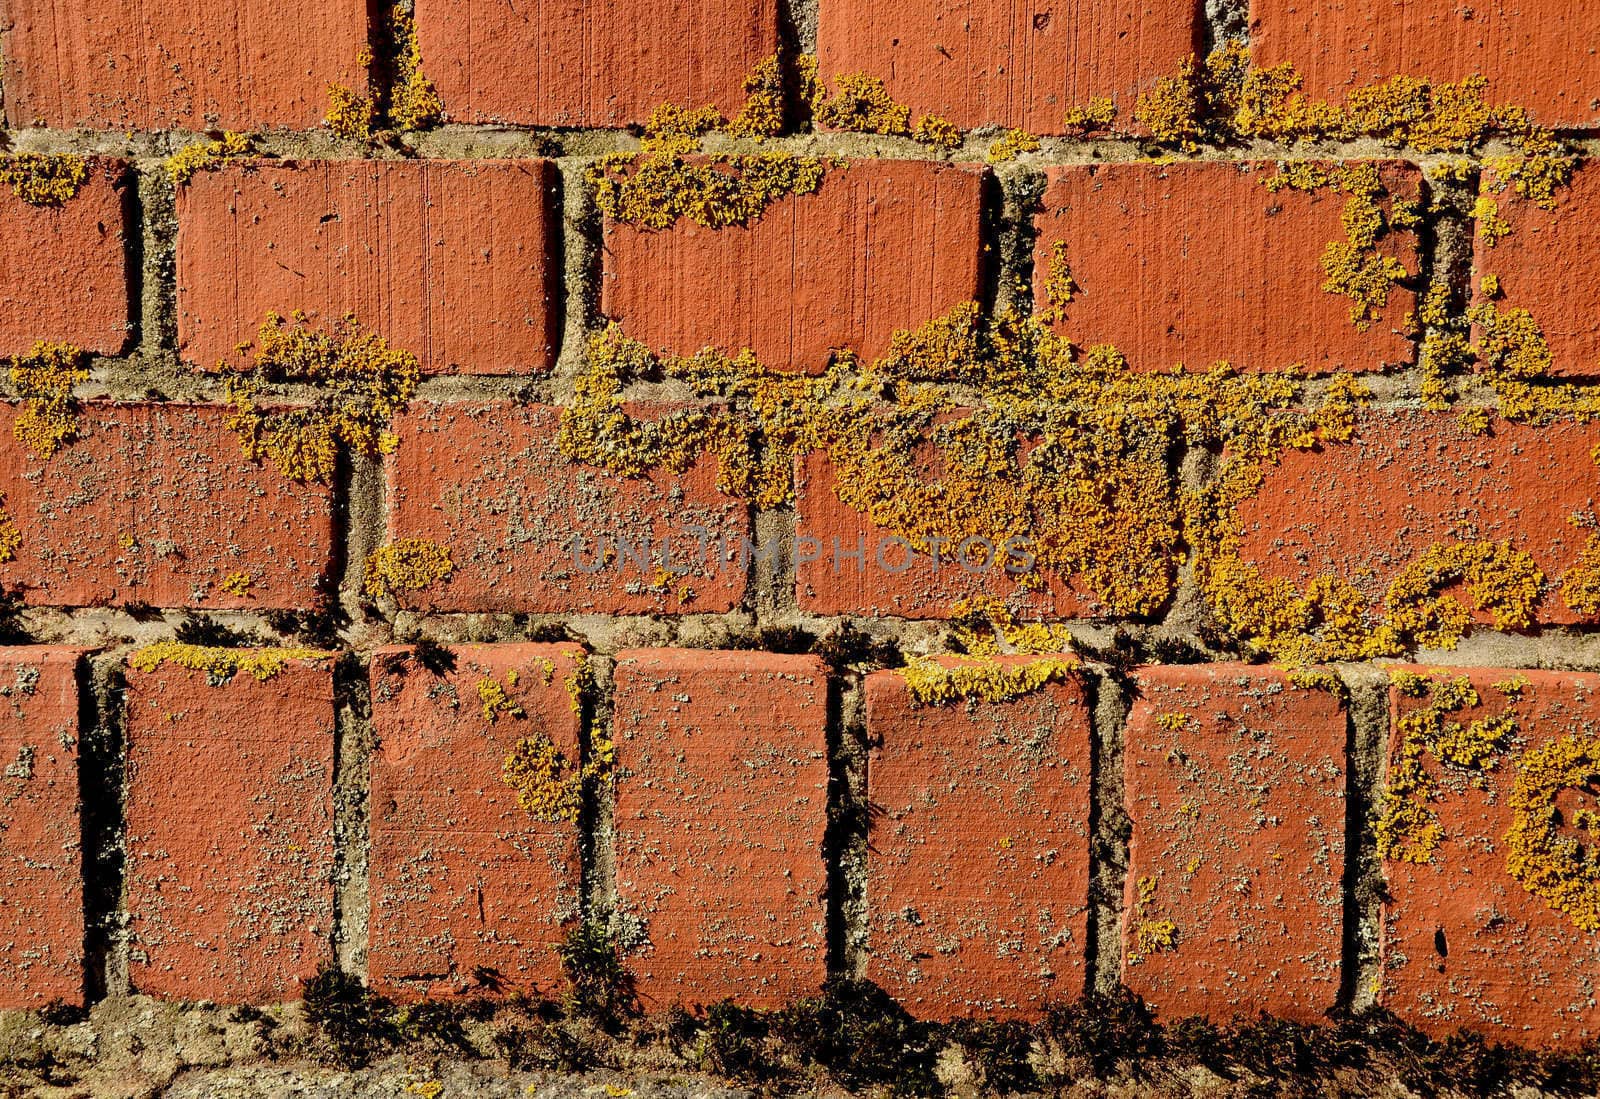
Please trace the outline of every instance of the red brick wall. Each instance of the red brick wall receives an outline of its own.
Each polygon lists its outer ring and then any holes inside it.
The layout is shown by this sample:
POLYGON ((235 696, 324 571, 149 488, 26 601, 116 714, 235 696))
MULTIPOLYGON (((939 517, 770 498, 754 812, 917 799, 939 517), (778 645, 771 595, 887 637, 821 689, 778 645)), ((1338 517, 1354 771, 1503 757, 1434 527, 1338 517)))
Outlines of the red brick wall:
POLYGON ((643 1006, 786 1003, 843 974, 873 980, 920 1017, 1038 1017, 1048 1004, 1125 984, 1163 1019, 1272 1015, 1306 1022, 1376 1004, 1422 1030, 1562 1048, 1600 1037, 1600 870, 1594 862, 1600 529, 1600 173, 1567 142, 1600 127, 1599 19, 1578 4, 1319 1, 1168 2, 575 5, 536 21, 505 0, 414 0, 415 43, 365 3, 150 5, 0 0, 0 357, 1 883, 0 1008, 125 995, 256 1004, 297 998, 303 979, 334 963, 396 998, 562 993, 554 942, 585 917, 614 928, 643 1006), (1230 34, 1331 103, 1387 77, 1491 80, 1476 139, 1425 130, 1173 134, 1135 104, 1230 34), (651 226, 602 201, 661 103, 737 116, 766 57, 785 78, 781 133, 725 125, 685 139, 670 190, 819 157, 810 185, 774 184, 735 225, 715 225, 718 198, 651 226), (910 543, 940 530, 1026 538, 1051 567, 1019 578, 910 543), (442 106, 424 129, 400 126, 398 73, 418 59, 442 106), (1361 260, 1387 273, 1363 317, 1335 251, 1381 220, 1361 260), (814 104, 864 72, 887 97, 853 126, 814 104), (33 153, 81 158, 69 194, 29 198, 33 153), (174 176, 169 155, 249 130, 246 152, 174 176), (369 138, 328 124, 331 87, 375 101, 369 138), (1494 356, 1497 323, 1522 308, 1539 333, 1510 368, 1494 356), (1576 157, 1546 196, 1503 157, 1576 157), (70 377, 31 381, 39 342, 80 349, 70 377), (908 136, 929 115, 963 131, 947 147, 908 136), (271 316, 310 338, 271 360, 271 316), (1104 96, 1120 113, 1106 126, 1066 117, 1104 96), (1011 127, 1042 137, 1011 158, 990 148, 1011 127), (608 406, 605 354, 632 369, 608 406), (1350 198, 1362 172, 1383 192, 1370 209, 1350 198))

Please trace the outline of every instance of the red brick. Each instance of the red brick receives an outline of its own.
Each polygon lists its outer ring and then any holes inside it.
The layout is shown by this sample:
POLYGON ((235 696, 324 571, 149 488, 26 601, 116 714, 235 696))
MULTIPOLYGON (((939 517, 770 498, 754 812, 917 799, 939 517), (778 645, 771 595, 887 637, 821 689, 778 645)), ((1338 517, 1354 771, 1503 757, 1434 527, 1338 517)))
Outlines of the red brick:
MULTIPOLYGON (((1082 347, 1113 343, 1137 370, 1165 370, 1178 363, 1202 371, 1223 360, 1247 370, 1276 370, 1298 362, 1313 370, 1372 370, 1411 362, 1414 347, 1400 330, 1416 299, 1410 291, 1392 290, 1382 317, 1363 332, 1351 321, 1351 300, 1324 290, 1323 252, 1329 242, 1346 238, 1340 221, 1345 199, 1335 192, 1269 191, 1262 181, 1277 173, 1270 162, 1172 164, 1128 163, 1052 168, 1037 224, 1036 280, 1044 278, 1057 240, 1065 243, 1067 264, 1077 288, 1057 329, 1082 347)), ((1416 197, 1421 174, 1412 166, 1380 161, 1383 179, 1392 194, 1416 197)), ((1395 232, 1383 244, 1410 271, 1417 269, 1414 235, 1395 232)))
POLYGON ((704 0, 698 3, 592 5, 572 2, 534 12, 509 0, 420 0, 416 7, 418 38, 426 73, 436 83, 449 120, 472 123, 497 122, 562 127, 602 127, 644 122, 656 106, 666 101, 690 107, 712 102, 730 117, 744 103, 743 77, 761 61, 779 50, 777 6, 769 0, 743 4, 732 0, 704 0))
MULTIPOLYGON (((1480 695, 1481 705, 1451 714, 1449 720, 1464 722, 1501 715, 1508 699, 1492 685, 1519 678, 1528 682, 1515 709, 1517 729, 1511 752, 1490 771, 1444 774, 1430 756, 1424 762, 1439 781, 1439 796, 1429 803, 1443 830, 1439 846, 1425 864, 1385 860, 1382 1005, 1424 1031, 1442 1037, 1465 1027, 1492 1039, 1530 1045, 1575 1046, 1600 1036, 1600 1011, 1593 994, 1594 975, 1600 965, 1600 937, 1582 930, 1508 873, 1506 838, 1514 818, 1510 798, 1523 753, 1569 735, 1590 743, 1600 719, 1600 675, 1496 669, 1411 669, 1433 678, 1466 675, 1480 695)), ((1567 813, 1593 804, 1593 791, 1573 789, 1563 795, 1560 808, 1567 813)), ((1394 718, 1426 703, 1394 692, 1390 693, 1394 718)), ((1401 733, 1393 720, 1391 753, 1399 751, 1401 733)), ((1579 826, 1565 828, 1578 842, 1589 843, 1579 826)))
POLYGON ((68 342, 95 353, 118 354, 127 346, 132 313, 126 243, 130 230, 125 188, 125 164, 94 158, 86 181, 75 197, 59 206, 34 206, 15 196, 9 188, 0 188, 0 239, 28 244, 0 250, 0 356, 23 355, 39 340, 68 342))
POLYGON ((986 124, 1020 127, 1036 134, 1063 133, 1065 112, 1096 97, 1112 96, 1124 124, 1130 119, 1137 96, 1201 47, 1200 6, 1178 0, 1074 0, 1068 4, 995 0, 974 3, 853 0, 821 0, 818 56, 822 73, 831 84, 840 76, 862 71, 882 79, 893 97, 911 106, 917 116, 932 112, 965 129, 986 124))
POLYGON ((328 322, 349 315, 416 355, 427 371, 478 374, 545 372, 553 365, 559 326, 559 220, 553 206, 559 179, 553 163, 544 160, 263 162, 197 176, 179 192, 178 285, 180 351, 187 360, 209 369, 222 360, 243 364, 235 345, 253 338, 268 311, 286 315, 297 309, 328 322))
POLYGON ((7 897, 0 923, 0 1009, 36 1009, 57 1000, 76 1005, 85 1002, 84 923, 78 757, 80 731, 77 671, 80 654, 70 649, 38 647, 0 647, 0 756, 0 800, 5 807, 0 837, 0 866, 4 869, 7 897))
POLYGON ((85 403, 78 419, 80 438, 46 461, 12 436, 19 405, 0 402, 0 493, 22 540, 12 561, 0 565, 0 582, 34 605, 77 606, 141 603, 164 607, 245 608, 306 608, 324 599, 333 546, 332 494, 323 486, 293 483, 273 468, 244 460, 236 436, 224 426, 228 411, 215 405, 85 403), (243 597, 223 591, 220 584, 237 572, 247 575, 252 583, 243 597))
POLYGON ((646 1007, 715 1002, 728 997, 754 1007, 775 1007, 817 989, 825 978, 827 877, 822 854, 828 782, 825 728, 828 690, 824 666, 816 657, 665 649, 624 651, 616 658, 613 733, 622 775, 616 798, 616 872, 621 911, 638 922, 643 941, 628 962, 646 1007))
POLYGON ((1169 1019, 1201 1014, 1218 1021, 1261 1013, 1313 1023, 1334 1006, 1340 989, 1346 788, 1345 771, 1346 719, 1339 696, 1325 690, 1292 688, 1280 670, 1237 665, 1143 668, 1125 732, 1126 797, 1132 822, 1124 917, 1124 983, 1169 1019), (1175 944, 1168 950, 1140 950, 1139 931, 1164 920, 1175 924, 1175 944))
POLYGON ((297 984, 328 960, 333 917, 333 824, 334 702, 330 662, 296 660, 265 682, 246 671, 215 685, 206 674, 167 663, 150 672, 128 671, 127 715, 127 839, 126 900, 129 917, 131 983, 138 993, 236 1003, 298 999, 297 984))
POLYGON ((714 539, 726 536, 735 553, 750 524, 745 505, 715 490, 715 460, 707 457, 679 476, 662 470, 641 478, 623 478, 569 461, 557 447, 558 408, 501 404, 417 405, 397 423, 401 442, 387 466, 390 537, 424 538, 450 548, 454 570, 449 580, 409 599, 420 608, 434 610, 614 613, 719 612, 737 606, 744 592, 745 572, 736 560, 708 550, 703 565, 693 525, 704 527, 714 539), (623 540, 641 550, 648 540, 657 555, 666 539, 671 567, 693 570, 665 579, 621 556, 600 567, 599 539, 623 540), (584 539, 575 559, 573 536, 584 539))
POLYGON ((748 346, 767 365, 820 373, 832 348, 850 347, 869 359, 885 353, 895 330, 913 328, 980 294, 983 265, 982 198, 988 176, 982 167, 911 162, 861 161, 828 172, 818 192, 780 200, 752 225, 711 230, 683 219, 667 231, 642 230, 608 221, 601 308, 631 336, 657 349, 688 355, 710 345, 731 353, 748 346))
MULTIPOLYGON (((1025 559, 997 553, 991 566, 983 544, 974 542, 967 547, 968 568, 963 566, 959 546, 943 547, 937 564, 927 553, 908 557, 904 542, 838 498, 834 466, 824 452, 809 452, 797 462, 798 533, 814 541, 797 547, 795 568, 798 604, 806 612, 828 615, 853 614, 933 619, 950 617, 955 602, 980 595, 1014 592, 1017 578, 1004 573, 1008 562, 1020 568, 1025 559), (859 561, 853 555, 864 546, 865 558, 859 561), (807 561, 798 560, 802 551, 813 556, 807 561)), ((1093 597, 1051 573, 1043 589, 1026 597, 1029 614, 1057 618, 1092 616, 1100 610, 1093 597)))
POLYGON ((580 871, 577 822, 540 822, 519 806, 516 791, 501 778, 505 760, 522 738, 547 737, 574 767, 578 767, 580 715, 566 682, 576 675, 584 651, 577 645, 463 645, 450 650, 450 666, 426 666, 407 647, 379 650, 372 665, 372 722, 377 748, 373 757, 371 891, 368 973, 375 986, 387 994, 414 996, 502 991, 554 998, 561 989, 561 969, 551 945, 560 940, 562 923, 578 914, 580 871), (501 712, 489 722, 476 687, 487 678, 501 686, 520 713, 501 712))
POLYGON ((308 0, 268 3, 253 0, 191 5, 142 4, 129 0, 3 0, 0 4, 4 48, 6 121, 13 127, 38 125, 125 130, 289 127, 308 128, 320 124, 328 106, 327 85, 337 83, 358 91, 366 87, 366 71, 357 59, 367 43, 367 7, 360 3, 308 0))
POLYGON ((881 671, 866 678, 867 729, 874 742, 868 769, 868 798, 878 812, 871 824, 867 890, 870 915, 867 975, 919 1017, 1036 1016, 1048 1000, 1072 999, 1083 991, 1089 881, 1090 715, 1079 683, 1059 683, 1007 704, 976 702, 927 708, 913 705, 902 675, 881 671))
POLYGON ((1484 192, 1496 198, 1501 217, 1513 230, 1490 247, 1480 230, 1474 245, 1475 284, 1487 273, 1499 277, 1500 295, 1496 301, 1501 311, 1526 308, 1543 332, 1553 359, 1551 374, 1588 377, 1600 374, 1600 332, 1592 322, 1600 299, 1595 289, 1600 270, 1600 171, 1588 160, 1567 188, 1557 192, 1557 206, 1549 211, 1516 196, 1514 191, 1494 192, 1491 173, 1485 173, 1484 192))
POLYGON ((1320 451, 1290 451, 1268 472, 1263 488, 1238 508, 1243 530, 1241 556, 1268 577, 1286 577, 1301 585, 1328 573, 1352 583, 1379 607, 1394 576, 1434 544, 1478 539, 1505 540, 1532 556, 1547 578, 1547 592, 1535 611, 1542 623, 1567 623, 1577 620, 1555 589, 1576 560, 1588 534, 1568 521, 1572 515, 1593 510, 1593 479, 1573 472, 1592 469, 1591 449, 1600 441, 1600 430, 1564 422, 1535 427, 1496 422, 1488 435, 1471 436, 1452 415, 1401 412, 1364 415, 1351 445, 1331 445, 1320 451))
POLYGON ((1341 100, 1351 89, 1399 74, 1448 82, 1479 74, 1488 78, 1490 101, 1524 106, 1544 125, 1586 126, 1600 118, 1600 50, 1595 49, 1593 12, 1578 0, 1489 0, 1468 5, 1452 0, 1408 0, 1402 5, 1383 0, 1250 0, 1250 43, 1254 62, 1264 66, 1290 61, 1304 77, 1306 90, 1314 96, 1341 100))

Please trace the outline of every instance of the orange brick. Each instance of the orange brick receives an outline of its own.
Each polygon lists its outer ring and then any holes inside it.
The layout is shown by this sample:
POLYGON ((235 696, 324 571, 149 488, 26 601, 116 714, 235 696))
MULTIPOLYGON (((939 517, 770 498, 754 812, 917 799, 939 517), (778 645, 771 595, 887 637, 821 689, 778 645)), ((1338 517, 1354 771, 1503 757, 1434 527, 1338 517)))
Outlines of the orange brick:
POLYGON ((23 355, 39 340, 66 342, 100 354, 122 353, 128 342, 132 315, 126 245, 129 226, 124 163, 96 158, 90 161, 89 176, 76 197, 58 206, 30 206, 7 188, 0 188, 0 239, 28 244, 0 249, 0 356, 23 355))
POLYGON ((290 482, 274 469, 244 460, 236 437, 224 426, 228 411, 215 405, 85 403, 79 417, 80 438, 46 461, 12 437, 18 405, 0 402, 0 493, 22 540, 12 561, 0 565, 0 582, 34 605, 73 606, 143 603, 161 607, 250 608, 308 608, 325 599, 333 546, 332 502, 327 487, 290 482), (236 573, 251 580, 244 596, 223 591, 221 584, 236 573))
POLYGON ((715 460, 708 457, 680 475, 661 470, 640 478, 623 478, 569 461, 557 447, 558 408, 504 404, 415 406, 397 425, 402 442, 387 464, 390 538, 423 538, 450 548, 454 570, 448 581, 407 599, 419 608, 436 610, 602 613, 717 612, 737 606, 744 592, 746 571, 731 554, 710 549, 702 556, 695 526, 736 548, 750 526, 745 506, 715 489, 715 460), (660 572, 664 544, 668 567, 689 572, 660 572), (601 556, 602 539, 612 550, 609 558, 601 556), (649 565, 640 564, 648 545, 649 565))
POLYGON ((373 984, 385 993, 419 997, 492 991, 555 998, 561 992, 561 969, 552 945, 560 940, 562 924, 578 914, 580 873, 577 821, 538 821, 519 805, 517 793, 501 776, 507 758, 523 738, 552 742, 577 773, 580 717, 572 690, 583 651, 577 645, 463 645, 423 661, 407 648, 380 649, 372 664, 373 730, 371 900, 368 972, 373 984), (515 710, 496 710, 489 720, 478 687, 486 681, 500 686, 515 710))
POLYGON ((1573 473, 1593 469, 1590 451, 1600 440, 1600 430, 1564 422, 1537 427, 1496 422, 1488 434, 1473 437, 1450 415, 1404 412, 1363 416, 1354 442, 1316 451, 1290 451, 1268 472, 1262 490, 1241 505, 1242 557, 1268 577, 1286 577, 1301 585, 1327 573, 1351 582, 1378 606, 1395 575, 1434 544, 1479 539, 1504 540, 1532 556, 1547 578, 1547 591, 1536 610, 1540 623, 1568 623, 1577 619, 1555 590, 1583 547, 1587 533, 1568 522, 1573 514, 1590 514, 1594 499, 1593 477, 1573 473))
POLYGON ((266 313, 300 310, 329 323, 348 314, 417 356, 427 371, 490 374, 544 373, 553 364, 559 329, 559 220, 553 207, 559 178, 552 162, 536 160, 263 162, 197 175, 179 192, 178 289, 180 351, 185 359, 209 369, 222 360, 244 365, 235 345, 253 338, 266 313))
POLYGON ((641 939, 628 963, 646 1007, 657 1009, 676 1003, 711 1003, 729 997, 752 1007, 774 1007, 817 990, 826 976, 826 874, 821 847, 827 819, 826 713, 828 689, 824 666, 816 657, 662 649, 623 651, 616 660, 613 735, 623 776, 616 795, 616 872, 621 912, 638 922, 641 939))
POLYGON ((711 230, 683 219, 667 231, 642 230, 608 221, 601 308, 632 337, 656 349, 687 355, 711 345, 731 354, 748 346, 765 365, 820 373, 831 349, 849 347, 869 359, 885 353, 895 330, 913 328, 980 294, 984 254, 981 227, 986 168, 913 162, 859 161, 829 172, 817 193, 780 200, 749 226, 711 230))
POLYGON ((1090 717, 1080 684, 1061 682, 1005 705, 976 701, 933 707, 913 705, 902 675, 882 671, 866 678, 867 730, 874 744, 868 768, 868 799, 879 812, 872 822, 868 860, 869 933, 867 975, 919 1017, 1036 1016, 1047 1001, 1075 998, 1084 989, 1089 877, 1090 717))
MULTIPOLYGON (((981 541, 942 547, 937 563, 928 553, 909 554, 905 541, 840 500, 835 490, 837 475, 829 458, 821 452, 809 452, 797 462, 798 534, 812 540, 795 548, 796 594, 800 608, 811 613, 877 615, 930 619, 951 617, 954 603, 972 596, 1013 592, 1020 576, 1006 573, 1007 566, 1018 569, 1030 567, 1024 557, 1002 552, 1003 538, 992 555, 981 541)), ((1099 613, 1098 603, 1089 595, 1050 573, 1043 588, 1027 597, 1029 615, 1060 618, 1087 617, 1099 613)))
POLYGON ((1219 1022, 1260 1013, 1315 1023, 1336 1003, 1340 988, 1343 914, 1346 719, 1340 697, 1323 690, 1294 688, 1278 669, 1220 665, 1142 669, 1125 736, 1126 797, 1133 826, 1125 898, 1123 982, 1171 1020, 1201 1013, 1219 1022), (1169 930, 1172 937, 1163 950, 1156 944, 1169 930))
MULTIPOLYGON (((1411 363, 1415 349, 1400 329, 1416 298, 1410 291, 1392 290, 1382 316, 1363 332, 1351 321, 1351 300, 1324 290, 1323 252, 1329 242, 1346 238, 1340 221, 1345 199, 1335 192, 1270 191, 1261 181, 1277 173, 1274 165, 1263 162, 1213 163, 1125 163, 1050 169, 1042 210, 1036 217, 1036 284, 1048 270, 1056 241, 1065 243, 1067 264, 1077 288, 1058 329, 1080 347, 1114 344, 1137 370, 1165 370, 1178 363, 1202 371, 1223 360, 1245 370, 1276 370, 1298 362, 1313 370, 1372 370, 1411 363)), ((1390 194, 1415 198, 1421 173, 1397 162, 1379 162, 1390 194)), ((1410 271, 1417 270, 1415 235, 1396 232, 1382 243, 1410 271)))
POLYGON ((0 26, 4 26, 5 112, 9 126, 85 127, 120 130, 306 127, 319 126, 327 109, 330 82, 364 92, 367 72, 358 60, 369 35, 365 4, 291 0, 287 3, 145 4, 127 0, 7 0, 0 4, 0 26))
POLYGON ((1068 4, 996 0, 959 4, 944 0, 931 3, 821 0, 818 53, 822 73, 830 82, 861 70, 884 81, 892 97, 911 106, 917 116, 932 112, 965 129, 992 123, 1042 134, 1063 133, 1065 112, 1096 97, 1112 97, 1125 124, 1131 117, 1136 98, 1201 46, 1200 6, 1175 0, 1073 0, 1068 4))
POLYGON ((0 693, 7 703, 0 710, 0 798, 6 806, 0 836, 0 864, 4 869, 8 892, 0 924, 0 1009, 38 1009, 53 1001, 82 1005, 85 993, 82 828, 79 813, 78 743, 81 738, 77 670, 80 654, 75 650, 43 647, 0 647, 0 693))
POLYGON ((656 105, 666 102, 692 107, 711 102, 730 117, 744 103, 743 77, 761 61, 779 51, 777 7, 769 0, 748 4, 722 0, 701 3, 594 5, 572 3, 532 13, 509 0, 420 0, 415 14, 425 72, 436 83, 449 120, 473 123, 497 122, 560 127, 603 127, 645 122, 656 105))
POLYGON ((1600 297, 1595 289, 1600 270, 1600 171, 1588 160, 1567 188, 1557 192, 1557 206, 1550 211, 1516 197, 1513 190, 1497 193, 1491 185, 1493 174, 1485 172, 1484 192, 1496 198, 1500 215, 1513 231, 1491 246, 1479 229, 1474 252, 1475 285, 1481 285, 1482 276, 1492 274, 1500 281, 1500 293, 1495 302, 1501 310, 1526 309, 1543 332, 1552 357, 1551 374, 1569 376, 1594 376, 1600 373, 1600 333, 1593 321, 1600 297))
MULTIPOLYGON (((1590 746, 1600 719, 1600 676, 1574 673, 1491 669, 1447 670, 1411 668, 1432 678, 1466 675, 1482 700, 1479 706, 1451 713, 1446 720, 1464 723, 1497 717, 1510 708, 1516 717, 1515 741, 1493 769, 1469 774, 1425 755, 1425 765, 1436 777, 1440 795, 1427 806, 1437 815, 1443 837, 1427 863, 1386 860, 1381 1004, 1418 1028, 1441 1038, 1465 1027, 1498 1041, 1571 1048, 1600 1036, 1600 1011, 1593 994, 1593 976, 1600 963, 1600 941, 1509 874, 1507 837, 1514 819, 1510 793, 1527 754, 1568 736, 1590 746), (1494 685, 1516 679, 1527 683, 1514 706, 1494 685)), ((1552 812, 1563 839, 1588 847, 1591 839, 1571 815, 1594 804, 1592 784, 1563 789, 1552 812)), ((1400 747, 1399 716, 1427 703, 1391 690, 1391 764, 1400 747)))
POLYGON ((1465 5, 1452 0, 1409 0, 1401 5, 1383 0, 1250 0, 1250 43, 1254 61, 1262 67, 1290 61, 1304 77, 1307 92, 1322 98, 1342 99, 1352 88, 1402 75, 1445 81, 1481 74, 1488 78, 1490 101, 1525 106, 1542 125, 1591 126, 1600 116, 1600 54, 1593 37, 1593 12, 1579 0, 1493 0, 1465 5))
POLYGON ((246 1003, 298 999, 298 984, 329 959, 333 916, 333 679, 328 661, 295 661, 266 682, 245 671, 220 684, 206 674, 167 663, 150 672, 128 671, 127 716, 127 904, 130 940, 130 978, 135 991, 170 998, 246 1003))

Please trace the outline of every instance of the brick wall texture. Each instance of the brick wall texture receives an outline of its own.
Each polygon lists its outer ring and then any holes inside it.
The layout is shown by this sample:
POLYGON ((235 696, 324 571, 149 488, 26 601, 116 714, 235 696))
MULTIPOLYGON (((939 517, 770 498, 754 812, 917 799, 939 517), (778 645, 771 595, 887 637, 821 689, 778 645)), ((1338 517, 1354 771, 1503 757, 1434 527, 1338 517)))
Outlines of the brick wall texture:
POLYGON ((134 5, 121 0, 0 0, 0 893, 0 1008, 128 996, 244 1005, 294 1000, 317 970, 336 965, 398 1001, 563 993, 556 943, 586 920, 610 929, 643 1007, 790 1004, 837 976, 872 980, 919 1018, 1037 1019, 1050 1005, 1126 985, 1162 1020, 1272 1016, 1305 1023, 1376 1005, 1421 1031, 1567 1050, 1600 1034, 1600 165, 1600 12, 1558 0, 1332 0, 571 4, 535 17, 509 0, 134 5))

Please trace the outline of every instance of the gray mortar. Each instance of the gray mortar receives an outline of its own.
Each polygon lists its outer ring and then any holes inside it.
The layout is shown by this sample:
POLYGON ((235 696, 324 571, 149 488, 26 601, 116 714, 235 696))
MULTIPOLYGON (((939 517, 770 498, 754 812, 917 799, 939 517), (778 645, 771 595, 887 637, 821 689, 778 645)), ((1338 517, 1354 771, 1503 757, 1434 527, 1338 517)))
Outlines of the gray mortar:
POLYGON ((1373 823, 1382 799, 1386 775, 1385 758, 1389 736, 1389 676, 1383 669, 1359 665, 1343 667, 1338 671, 1346 692, 1348 729, 1347 824, 1345 859, 1345 948, 1341 1002, 1355 1011, 1374 1005, 1381 975, 1379 952, 1384 886, 1383 865, 1377 854, 1373 823))
POLYGON ((1092 716, 1091 771, 1093 781, 1090 825, 1091 863, 1087 989, 1108 994, 1120 986, 1122 963, 1122 899, 1128 866, 1131 823, 1124 804, 1123 741, 1128 711, 1125 685, 1108 668, 1092 666, 1084 680, 1092 716))

